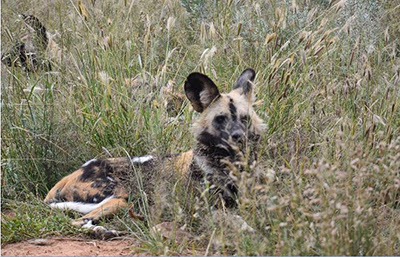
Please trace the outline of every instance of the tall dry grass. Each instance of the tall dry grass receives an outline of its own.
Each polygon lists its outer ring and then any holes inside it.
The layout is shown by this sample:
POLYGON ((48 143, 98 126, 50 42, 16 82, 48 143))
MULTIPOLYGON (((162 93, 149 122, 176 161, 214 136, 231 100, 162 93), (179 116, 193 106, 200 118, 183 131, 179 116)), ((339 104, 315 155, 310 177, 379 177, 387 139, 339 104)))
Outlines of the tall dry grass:
MULTIPOLYGON (((144 250, 153 254, 180 254, 190 249, 213 254, 270 255, 399 255, 399 222, 400 150, 399 81, 400 71, 397 11, 400 7, 392 1, 234 1, 173 0, 159 1, 18 1, 3 0, 2 5, 2 52, 25 32, 17 13, 35 14, 45 24, 62 50, 61 59, 52 59, 53 71, 27 74, 20 70, 2 67, 2 209, 14 208, 17 201, 30 201, 32 195, 40 200, 56 181, 88 159, 99 157, 150 154, 179 153, 191 148, 193 142, 189 127, 196 116, 186 102, 171 107, 167 91, 181 92, 185 77, 192 71, 204 72, 217 82, 222 91, 228 91, 239 74, 246 66, 257 70, 256 91, 258 102, 257 111, 269 124, 259 149, 260 160, 257 167, 238 176, 240 189, 239 208, 217 216, 207 204, 207 198, 200 196, 187 197, 184 185, 172 178, 167 196, 163 195, 163 215, 147 215, 144 223, 132 220, 124 213, 106 224, 130 231, 143 241, 144 250), (161 220, 173 221, 177 227, 183 227, 196 238, 184 244, 151 235, 148 228, 161 220), (244 232, 235 224, 237 213, 256 231, 244 232)), ((21 240, 22 226, 18 219, 1 224, 13 233, 2 234, 3 241, 21 240)), ((42 235, 40 228, 27 236, 42 235)))

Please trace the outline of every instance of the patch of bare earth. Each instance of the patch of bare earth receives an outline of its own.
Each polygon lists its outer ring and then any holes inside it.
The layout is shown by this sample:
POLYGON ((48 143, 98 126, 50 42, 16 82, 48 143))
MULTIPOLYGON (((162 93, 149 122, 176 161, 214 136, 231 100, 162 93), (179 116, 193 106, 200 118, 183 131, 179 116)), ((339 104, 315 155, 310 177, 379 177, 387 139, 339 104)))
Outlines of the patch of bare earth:
POLYGON ((131 239, 119 240, 113 240, 107 241, 91 239, 58 237, 56 238, 38 239, 9 244, 2 246, 1 255, 4 256, 122 256, 135 255, 133 248, 139 244, 131 239))

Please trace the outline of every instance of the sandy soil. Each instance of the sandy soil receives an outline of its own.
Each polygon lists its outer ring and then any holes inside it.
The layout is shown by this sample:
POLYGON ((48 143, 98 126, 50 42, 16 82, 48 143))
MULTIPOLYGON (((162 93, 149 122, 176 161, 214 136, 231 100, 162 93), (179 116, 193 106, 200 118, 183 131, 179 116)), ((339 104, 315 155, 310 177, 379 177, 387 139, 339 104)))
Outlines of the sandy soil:
POLYGON ((122 256, 135 255, 133 248, 139 244, 131 239, 123 240, 116 240, 106 241, 90 239, 76 238, 68 237, 70 238, 58 237, 57 238, 39 239, 9 244, 2 246, 1 253, 2 256, 122 256))

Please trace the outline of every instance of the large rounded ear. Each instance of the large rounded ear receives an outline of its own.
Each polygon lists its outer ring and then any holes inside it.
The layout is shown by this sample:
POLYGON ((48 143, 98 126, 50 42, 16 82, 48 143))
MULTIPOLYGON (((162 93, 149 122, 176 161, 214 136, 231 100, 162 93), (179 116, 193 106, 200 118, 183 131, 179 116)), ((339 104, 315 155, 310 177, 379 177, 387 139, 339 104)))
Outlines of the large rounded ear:
POLYGON ((220 96, 219 92, 217 87, 211 79, 205 75, 200 73, 194 72, 189 75, 186 80, 184 85, 185 93, 187 97, 190 101, 194 109, 199 112, 203 112, 209 105, 212 101, 220 96))
POLYGON ((241 90, 241 94, 243 94, 247 95, 252 92, 253 82, 255 78, 256 74, 256 73, 253 69, 249 68, 248 68, 242 72, 235 84, 234 89, 237 90, 235 89, 241 90))

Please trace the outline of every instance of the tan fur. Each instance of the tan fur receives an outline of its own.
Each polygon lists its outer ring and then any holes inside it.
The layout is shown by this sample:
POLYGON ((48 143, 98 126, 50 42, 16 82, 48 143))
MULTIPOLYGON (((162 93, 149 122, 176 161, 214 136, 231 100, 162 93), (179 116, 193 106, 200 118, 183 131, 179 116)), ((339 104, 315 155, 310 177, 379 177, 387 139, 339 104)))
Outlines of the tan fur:
MULTIPOLYGON (((56 192, 65 188, 70 187, 68 186, 77 182, 77 178, 82 174, 82 169, 78 169, 78 170, 60 180, 49 192, 45 198, 44 202, 47 203, 49 203, 56 198, 56 192)), ((70 198, 69 194, 67 197, 70 198)))
POLYGON ((228 94, 221 94, 221 97, 207 108, 202 114, 199 119, 195 122, 192 129, 196 138, 202 131, 206 127, 213 122, 212 121, 216 115, 229 115, 229 97, 234 100, 236 104, 238 113, 239 116, 249 114, 253 123, 252 126, 256 133, 260 134, 265 129, 265 125, 261 118, 256 114, 252 106, 252 102, 248 100, 247 96, 240 94, 240 90, 234 90, 228 94))
POLYGON ((71 223, 74 225, 81 226, 85 224, 87 219, 94 220, 98 220, 102 217, 108 217, 113 215, 117 213, 120 208, 124 208, 128 206, 128 204, 125 199, 115 198, 117 199, 112 199, 107 202, 107 203, 92 211, 80 218, 71 223))
POLYGON ((188 151, 179 155, 173 159, 172 164, 173 162, 173 166, 177 174, 181 176, 187 176, 189 169, 193 159, 193 151, 191 150, 189 151, 188 151))

